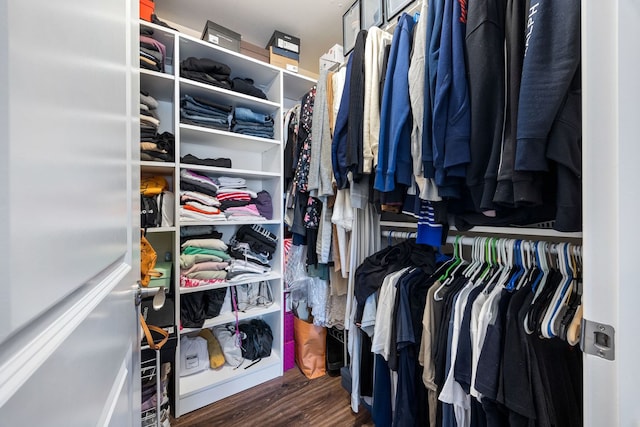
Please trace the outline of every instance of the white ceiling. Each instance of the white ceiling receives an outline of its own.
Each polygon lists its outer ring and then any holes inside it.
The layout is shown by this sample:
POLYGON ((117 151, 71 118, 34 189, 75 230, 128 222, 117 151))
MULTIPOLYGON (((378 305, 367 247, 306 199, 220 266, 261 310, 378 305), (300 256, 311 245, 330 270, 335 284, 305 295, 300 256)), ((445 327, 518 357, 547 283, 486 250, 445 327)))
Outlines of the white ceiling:
POLYGON ((266 46, 274 29, 301 38, 300 68, 318 73, 318 58, 336 43, 342 44, 342 16, 351 5, 354 0, 155 0, 157 15, 159 19, 173 22, 192 29, 200 34, 207 20, 211 20, 240 34, 243 40, 262 47, 266 46))

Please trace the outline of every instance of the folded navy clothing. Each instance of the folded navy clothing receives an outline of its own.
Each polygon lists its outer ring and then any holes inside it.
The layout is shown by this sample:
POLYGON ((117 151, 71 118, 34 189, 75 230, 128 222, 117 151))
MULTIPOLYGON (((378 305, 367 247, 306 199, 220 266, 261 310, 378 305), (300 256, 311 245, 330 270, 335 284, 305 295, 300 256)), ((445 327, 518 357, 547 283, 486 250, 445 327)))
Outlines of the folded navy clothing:
POLYGON ((205 107, 199 104, 196 104, 188 100, 182 100, 181 103, 181 107, 196 114, 219 116, 221 118, 226 118, 228 121, 230 117, 230 113, 225 110, 207 106, 205 107))
POLYGON ((234 121, 234 125, 241 126, 247 128, 254 128, 260 130, 269 130, 274 128, 274 125, 271 123, 265 124, 261 124, 253 122, 241 121, 234 121))
POLYGON ((197 114, 193 114, 186 110, 182 108, 180 109, 181 117, 189 120, 201 123, 209 123, 218 126, 225 126, 227 129, 229 123, 227 119, 218 117, 208 116, 196 113, 197 114))
POLYGON ((254 80, 247 78, 241 78, 237 77, 232 80, 232 90, 252 96, 263 99, 267 99, 267 97, 262 90, 254 86, 254 80))
POLYGON ((210 128, 218 130, 229 131, 229 129, 228 125, 222 125, 214 123, 194 120, 187 119, 189 118, 182 117, 181 119, 181 123, 186 124, 210 128))
POLYGON ((181 104, 183 100, 192 102, 194 104, 204 108, 211 108, 229 113, 233 112, 233 107, 228 105, 220 104, 215 102, 204 98, 198 97, 193 97, 185 93, 181 99, 181 104))
POLYGON ((239 130, 241 131, 234 131, 234 133, 261 138, 269 139, 273 139, 273 134, 271 133, 263 133, 252 131, 245 131, 239 130))
POLYGON ((196 109, 185 107, 180 110, 185 112, 190 116, 197 116, 221 120, 229 124, 229 115, 223 112, 217 111, 212 110, 204 112, 200 109, 196 109))
POLYGON ((259 131, 252 129, 234 128, 233 127, 232 132, 250 136, 258 137, 262 138, 273 139, 274 134, 273 131, 259 131))

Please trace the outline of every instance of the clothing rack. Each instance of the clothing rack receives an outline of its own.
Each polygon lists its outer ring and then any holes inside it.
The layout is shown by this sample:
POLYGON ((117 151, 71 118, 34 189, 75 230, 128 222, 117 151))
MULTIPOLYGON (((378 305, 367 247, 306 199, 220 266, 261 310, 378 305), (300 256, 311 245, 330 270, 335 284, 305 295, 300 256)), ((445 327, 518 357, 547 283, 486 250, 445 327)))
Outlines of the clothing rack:
MULTIPOLYGON (((518 240, 522 242, 523 248, 525 250, 533 250, 532 244, 536 241, 533 239, 523 238, 522 240, 515 237, 501 236, 497 237, 497 236, 459 236, 448 236, 445 243, 453 245, 472 246, 478 244, 478 239, 484 238, 487 239, 493 239, 497 240, 501 239, 518 240)), ((380 236, 391 239, 407 239, 416 238, 417 232, 409 231, 382 230, 380 236)), ((550 253, 555 253, 556 249, 551 247, 547 249, 550 253)), ((573 243, 572 246, 581 248, 581 245, 573 243)))

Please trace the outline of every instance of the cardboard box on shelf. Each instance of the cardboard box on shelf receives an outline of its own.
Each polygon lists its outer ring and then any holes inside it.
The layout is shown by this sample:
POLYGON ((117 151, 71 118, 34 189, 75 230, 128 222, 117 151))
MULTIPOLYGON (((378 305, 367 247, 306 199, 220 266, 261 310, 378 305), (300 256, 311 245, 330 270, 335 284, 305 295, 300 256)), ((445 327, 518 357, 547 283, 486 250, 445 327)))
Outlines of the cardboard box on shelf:
POLYGON ((343 46, 339 44, 335 44, 328 50, 326 54, 323 55, 324 56, 326 55, 327 59, 340 63, 344 62, 344 51, 343 46))
POLYGON ((283 49, 296 53, 300 54, 300 39, 296 37, 287 34, 280 31, 275 30, 270 39, 266 47, 274 46, 283 49))
POLYGON ((271 64, 289 71, 298 72, 299 61, 297 61, 287 57, 275 54, 272 47, 270 47, 269 54, 270 61, 270 65, 271 64))
POLYGON ((300 57, 300 55, 296 53, 283 49, 274 46, 270 46, 270 48, 273 52, 275 54, 289 58, 294 60, 299 61, 300 57))
POLYGON ((241 41, 240 46, 240 53, 253 58, 264 62, 269 64, 269 50, 250 43, 245 41, 241 41))
POLYGON ((202 32, 201 39, 224 48, 237 52, 240 52, 241 35, 227 28, 208 20, 202 32))

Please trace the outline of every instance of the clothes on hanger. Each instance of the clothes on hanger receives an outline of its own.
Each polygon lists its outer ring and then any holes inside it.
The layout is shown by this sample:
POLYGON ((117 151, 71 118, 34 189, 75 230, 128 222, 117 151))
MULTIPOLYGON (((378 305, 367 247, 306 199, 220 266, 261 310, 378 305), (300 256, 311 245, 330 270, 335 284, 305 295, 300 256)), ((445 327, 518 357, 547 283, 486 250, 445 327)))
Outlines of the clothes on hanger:
MULTIPOLYGON (((472 262, 467 262, 457 253, 452 260, 427 268, 400 263, 401 257, 393 256, 405 245, 416 245, 410 241, 387 247, 370 259, 386 259, 399 261, 375 272, 360 281, 360 299, 367 297, 362 320, 362 333, 372 336, 371 350, 376 356, 376 365, 367 372, 360 372, 361 378, 374 374, 372 414, 377 425, 558 425, 581 426, 581 352, 574 344, 556 335, 547 339, 542 332, 545 327, 557 333, 563 321, 568 325, 573 322, 580 305, 578 293, 564 294, 566 279, 577 273, 581 262, 578 256, 569 256, 575 248, 567 244, 546 247, 547 254, 559 263, 551 268, 536 261, 537 244, 509 240, 478 238, 474 243, 472 262), (567 313, 573 305, 572 318, 550 323, 544 320, 551 313, 567 313), (524 329, 527 312, 537 321, 536 333, 530 333, 524 329), (533 285, 539 290, 546 288, 548 296, 536 297, 533 285), (537 283, 542 268, 549 270, 544 282, 537 283), (371 286, 379 283, 380 287, 370 294, 371 286), (412 382, 418 376, 420 384, 412 382)), ((358 270, 367 271, 368 260, 358 270)))

